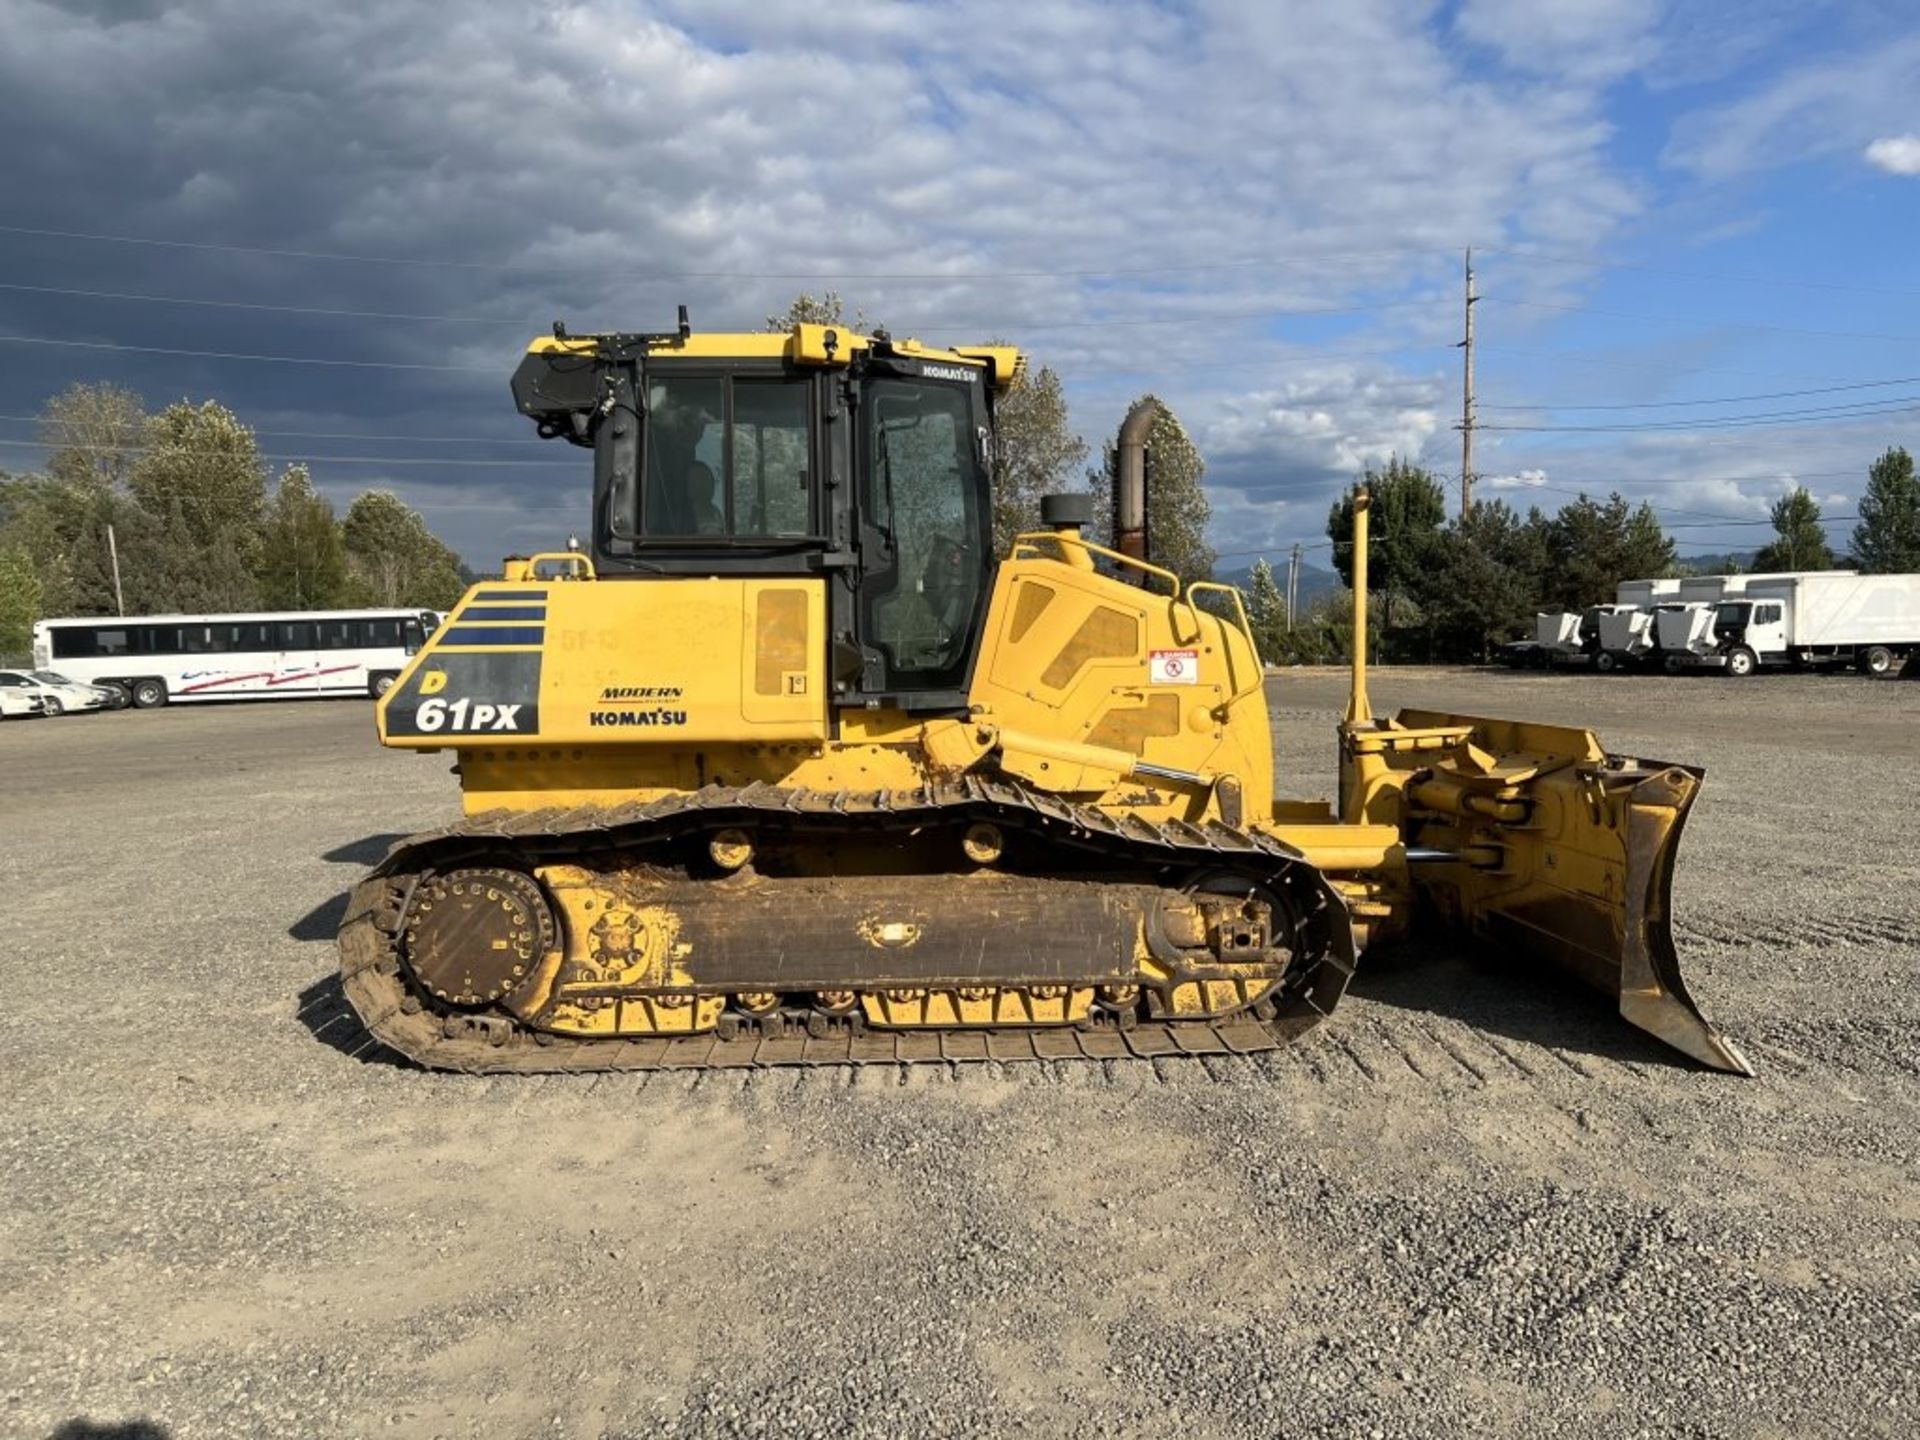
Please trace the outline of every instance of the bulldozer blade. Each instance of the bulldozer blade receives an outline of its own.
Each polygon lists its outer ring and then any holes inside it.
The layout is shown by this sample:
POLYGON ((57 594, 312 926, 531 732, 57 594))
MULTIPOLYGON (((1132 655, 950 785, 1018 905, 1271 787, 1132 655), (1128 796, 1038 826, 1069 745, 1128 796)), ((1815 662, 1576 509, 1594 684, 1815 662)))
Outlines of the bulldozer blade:
POLYGON ((1549 961, 1615 998, 1622 1016, 1643 1031, 1713 1069, 1753 1075, 1748 1059, 1702 1014, 1683 978, 1671 927, 1671 886, 1680 836, 1705 772, 1695 767, 1607 754, 1590 731, 1409 710, 1397 722, 1412 729, 1471 725, 1472 733, 1410 785, 1406 830, 1410 857, 1431 856, 1440 863, 1417 864, 1413 875, 1428 898, 1470 933, 1549 961))

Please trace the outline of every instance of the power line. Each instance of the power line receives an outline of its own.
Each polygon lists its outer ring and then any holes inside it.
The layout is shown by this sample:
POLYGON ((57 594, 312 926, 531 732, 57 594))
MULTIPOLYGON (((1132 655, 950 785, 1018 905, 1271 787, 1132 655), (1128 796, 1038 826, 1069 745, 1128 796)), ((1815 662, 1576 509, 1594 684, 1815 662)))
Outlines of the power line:
MULTIPOLYGON (((1431 308, 1434 302, 1409 300, 1357 306, 1318 306, 1286 307, 1254 311, 1206 312, 1178 316, 1048 321, 957 320, 901 317, 897 329, 1047 332, 1071 329, 1143 327, 1212 323, 1241 320, 1346 315, 1365 315, 1388 311, 1431 308)), ((454 315, 434 315, 240 301, 221 298, 156 295, 38 285, 16 282, 0 282, 0 290, 130 303, 146 303, 205 307, 329 318, 364 319, 412 323, 455 323, 538 329, 539 323, 525 319, 454 315)))
POLYGON ((452 315, 430 315, 275 304, 217 298, 156 295, 60 287, 13 282, 0 282, 0 290, 112 301, 195 306, 335 318, 371 319, 408 322, 457 323, 524 327, 531 323, 523 319, 452 315))
POLYGON ((19 343, 107 351, 158 354, 178 357, 235 360, 252 362, 305 364, 334 367, 446 372, 482 373, 497 376, 505 369, 501 366, 466 366, 384 361, 206 351, 181 348, 144 346, 110 342, 88 341, 14 335, 0 335, 0 343, 19 343))
POLYGON ((1749 428, 1778 425, 1803 426, 1843 422, 1910 413, 1920 408, 1920 394, 1883 402, 1858 402, 1852 405, 1808 408, 1740 417, 1722 417, 1702 420, 1581 425, 1485 425, 1482 429, 1528 433, 1678 433, 1749 428))
MULTIPOLYGON (((98 350, 252 362, 306 364, 335 367, 485 374, 498 377, 507 373, 509 366, 466 366, 289 355, 240 353, 17 335, 0 335, 0 343, 15 343, 98 350)), ((1104 369, 1063 367, 1070 374, 1137 374, 1168 375, 1222 369, 1243 371, 1317 364, 1326 358, 1397 354, 1452 348, 1444 345, 1411 345, 1363 349, 1322 351, 1295 357, 1284 357, 1255 366, 1240 362, 1218 366, 1163 366, 1150 369, 1104 369)), ((1330 313, 1326 312, 1263 312, 1259 315, 1198 317, 1193 323, 1238 318, 1260 318, 1288 313, 1330 313)), ((1185 324, 1187 320, 1169 319, 1115 324, 1185 324)), ((984 324, 975 328, 988 331, 996 327, 984 324)))
MULTIPOLYGON (((1477 352, 1541 358, 1574 364, 1628 370, 1644 376, 1650 368, 1645 360, 1618 360, 1566 350, 1536 349, 1476 341, 1477 352)), ((1759 371, 1727 366, 1690 366, 1686 368, 1667 372, 1670 376, 1710 374, 1738 375, 1761 379, 1789 379, 1830 380, 1839 384, 1845 377, 1831 376, 1806 376, 1783 371, 1759 371)))
POLYGON ((840 270, 800 271, 652 271, 564 266, 535 261, 475 261, 433 257, 409 257, 302 250, 73 231, 0 224, 0 233, 44 238, 317 261, 461 270, 598 276, 636 284, 690 280, 760 280, 809 281, 840 280, 946 282, 1036 278, 1087 278, 1121 275, 1151 275, 1276 268, 1396 256, 1451 253, 1409 246, 1327 252, 1318 255, 1295 251, 1288 255, 1155 266, 971 271, 887 272, 840 270))
POLYGON ((1698 399, 1639 402, 1579 403, 1546 402, 1497 404, 1482 404, 1477 408, 1516 411, 1605 411, 1687 407, 1720 404, 1733 404, 1785 398, 1791 398, 1908 384, 1920 384, 1920 376, 1855 382, 1810 388, 1698 399))

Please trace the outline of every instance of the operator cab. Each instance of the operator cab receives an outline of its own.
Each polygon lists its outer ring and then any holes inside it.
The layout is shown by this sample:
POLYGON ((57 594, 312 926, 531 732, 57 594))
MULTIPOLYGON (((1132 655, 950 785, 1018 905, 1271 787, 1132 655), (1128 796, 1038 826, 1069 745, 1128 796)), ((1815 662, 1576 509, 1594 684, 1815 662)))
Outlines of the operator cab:
POLYGON ((921 711, 963 708, 994 566, 988 457, 994 393, 1010 385, 1019 359, 1013 350, 941 351, 830 327, 802 325, 783 335, 694 335, 683 320, 678 333, 569 338, 562 328, 534 345, 512 378, 516 404, 548 435, 594 450, 593 560, 601 577, 824 577, 828 587, 834 691, 840 703, 921 711))

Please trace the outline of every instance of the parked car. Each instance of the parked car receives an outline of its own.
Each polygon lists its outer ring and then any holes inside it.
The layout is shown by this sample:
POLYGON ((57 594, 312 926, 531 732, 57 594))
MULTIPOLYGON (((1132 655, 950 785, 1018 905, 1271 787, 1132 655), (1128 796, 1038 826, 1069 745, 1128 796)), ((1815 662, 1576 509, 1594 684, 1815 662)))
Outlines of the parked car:
POLYGON ((1535 640, 1521 640, 1498 646, 1493 653, 1496 662, 1512 668, 1550 668, 1556 653, 1554 649, 1535 640))
POLYGON ((0 686, 0 719, 25 718, 45 715, 44 700, 38 693, 11 686, 0 686))
POLYGON ((43 713, 50 715, 72 712, 118 708, 126 703, 125 693, 115 688, 81 683, 51 670, 0 670, 0 690, 36 695, 43 703, 43 713))

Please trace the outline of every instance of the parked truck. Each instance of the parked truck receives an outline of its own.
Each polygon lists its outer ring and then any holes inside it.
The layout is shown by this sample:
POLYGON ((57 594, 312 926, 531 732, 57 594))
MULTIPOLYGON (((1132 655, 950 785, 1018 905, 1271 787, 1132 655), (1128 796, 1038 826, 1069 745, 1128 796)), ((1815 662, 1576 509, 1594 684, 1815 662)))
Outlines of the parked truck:
POLYGON ((1886 675, 1920 652, 1920 574, 1862 575, 1851 572, 1813 572, 1798 574, 1747 576, 1739 588, 1726 590, 1715 604, 1706 649, 1694 654, 1692 663, 1742 678, 1763 667, 1811 667, 1850 665, 1869 675, 1886 675))
POLYGON ((1536 615, 1536 644, 1547 665, 1589 664, 1601 669, 1614 669, 1613 663, 1602 663, 1603 647, 1603 625, 1618 612, 1633 607, 1613 604, 1591 606, 1582 612, 1541 612, 1536 615))
POLYGON ((1736 594, 1744 578, 1736 576, 1699 576, 1682 579, 1671 599, 1657 607, 1655 624, 1658 654, 1662 667, 1670 673, 1692 667, 1714 650, 1713 623, 1715 608, 1730 589, 1736 594))
POLYGON ((1681 583, 1679 579, 1625 580, 1618 585, 1615 605, 1602 608, 1598 618, 1598 645, 1593 657, 1594 668, 1603 672, 1628 667, 1640 667, 1657 662, 1659 646, 1656 622, 1658 603, 1677 596, 1681 583))

